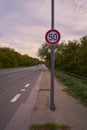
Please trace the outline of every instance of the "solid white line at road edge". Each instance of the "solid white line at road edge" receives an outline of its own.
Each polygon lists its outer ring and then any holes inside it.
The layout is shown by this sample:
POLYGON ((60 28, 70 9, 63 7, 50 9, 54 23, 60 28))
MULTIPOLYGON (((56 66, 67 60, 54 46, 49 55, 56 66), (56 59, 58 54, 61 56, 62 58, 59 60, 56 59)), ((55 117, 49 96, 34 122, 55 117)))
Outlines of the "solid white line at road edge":
POLYGON ((10 102, 16 102, 21 95, 22 94, 18 94, 13 98, 12 99, 10 102))
POLYGON ((29 87, 30 84, 27 84, 26 83, 25 88, 29 87))

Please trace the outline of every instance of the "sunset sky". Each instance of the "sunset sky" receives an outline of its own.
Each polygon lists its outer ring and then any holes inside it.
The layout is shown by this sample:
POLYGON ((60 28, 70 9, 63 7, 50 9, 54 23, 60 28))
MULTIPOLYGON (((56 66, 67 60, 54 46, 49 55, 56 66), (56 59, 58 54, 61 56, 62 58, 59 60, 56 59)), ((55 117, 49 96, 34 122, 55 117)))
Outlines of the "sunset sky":
MULTIPOLYGON (((23 54, 25 54, 25 53, 31 56, 36 57, 37 55, 37 51, 45 41, 45 34, 51 27, 51 0, 0 0, 0 46, 9 47, 13 48, 23 54)), ((79 39, 85 35, 87 35, 87 0, 54 0, 55 2, 55 29, 59 30, 61 34, 61 40, 60 42, 64 40, 66 41, 69 40, 79 39)))

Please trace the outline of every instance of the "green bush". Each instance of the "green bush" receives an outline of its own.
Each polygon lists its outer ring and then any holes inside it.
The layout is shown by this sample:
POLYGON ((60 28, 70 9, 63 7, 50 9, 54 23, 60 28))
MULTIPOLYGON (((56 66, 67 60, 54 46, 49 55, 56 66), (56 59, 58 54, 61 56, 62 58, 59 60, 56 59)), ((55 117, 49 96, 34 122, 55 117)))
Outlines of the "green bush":
POLYGON ((55 74, 56 78, 57 78, 66 86, 66 90, 71 91, 69 92, 73 92, 71 93, 82 101, 82 102, 87 104, 87 84, 86 84, 82 82, 80 81, 82 80, 76 80, 78 79, 72 76, 70 76, 62 72, 58 71, 56 71, 55 74))

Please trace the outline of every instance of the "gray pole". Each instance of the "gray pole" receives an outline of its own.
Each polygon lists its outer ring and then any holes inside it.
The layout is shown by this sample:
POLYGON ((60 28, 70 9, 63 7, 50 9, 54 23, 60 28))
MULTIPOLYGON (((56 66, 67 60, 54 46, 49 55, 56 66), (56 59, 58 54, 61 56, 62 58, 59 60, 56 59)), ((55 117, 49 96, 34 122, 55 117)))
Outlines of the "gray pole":
MULTIPOLYGON (((52 110, 54 110, 54 45, 51 45, 51 95, 50 108, 52 110)), ((54 0, 51 0, 51 29, 54 29, 54 0)))

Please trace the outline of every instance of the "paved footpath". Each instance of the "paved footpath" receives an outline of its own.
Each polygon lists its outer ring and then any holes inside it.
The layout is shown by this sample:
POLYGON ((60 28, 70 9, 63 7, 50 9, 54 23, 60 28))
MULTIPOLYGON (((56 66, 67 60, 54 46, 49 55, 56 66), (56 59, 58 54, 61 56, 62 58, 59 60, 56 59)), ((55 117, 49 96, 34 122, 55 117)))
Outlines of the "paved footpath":
POLYGON ((56 109, 54 112, 50 110, 49 105, 50 107, 50 91, 39 91, 41 92, 37 91, 42 88, 43 89, 50 89, 50 74, 48 70, 45 70, 41 75, 36 83, 35 89, 32 90, 31 94, 28 98, 26 102, 22 104, 21 105, 9 123, 5 129, 6 130, 29 130, 29 126, 32 124, 38 124, 43 123, 54 122, 58 124, 65 124, 69 125, 72 129, 70 130, 87 130, 87 107, 85 107, 77 101, 77 100, 70 96, 65 92, 63 90, 65 86, 61 85, 60 83, 55 80, 55 103, 56 109))
MULTIPOLYGON (((79 103, 79 101, 78 101, 72 97, 67 94, 67 93, 63 91, 64 87, 64 86, 55 80, 55 102, 56 110, 53 112, 51 111, 49 107, 50 105, 50 91, 40 91, 38 95, 38 99, 35 107, 33 111, 34 111, 32 116, 31 123, 31 124, 38 123, 36 124, 51 122, 55 122, 59 124, 66 124, 70 126, 71 128, 71 130, 87 130, 87 107, 86 107, 79 103)), ((49 71, 45 71, 43 77, 40 88, 49 88, 50 90, 50 75, 49 71)))

